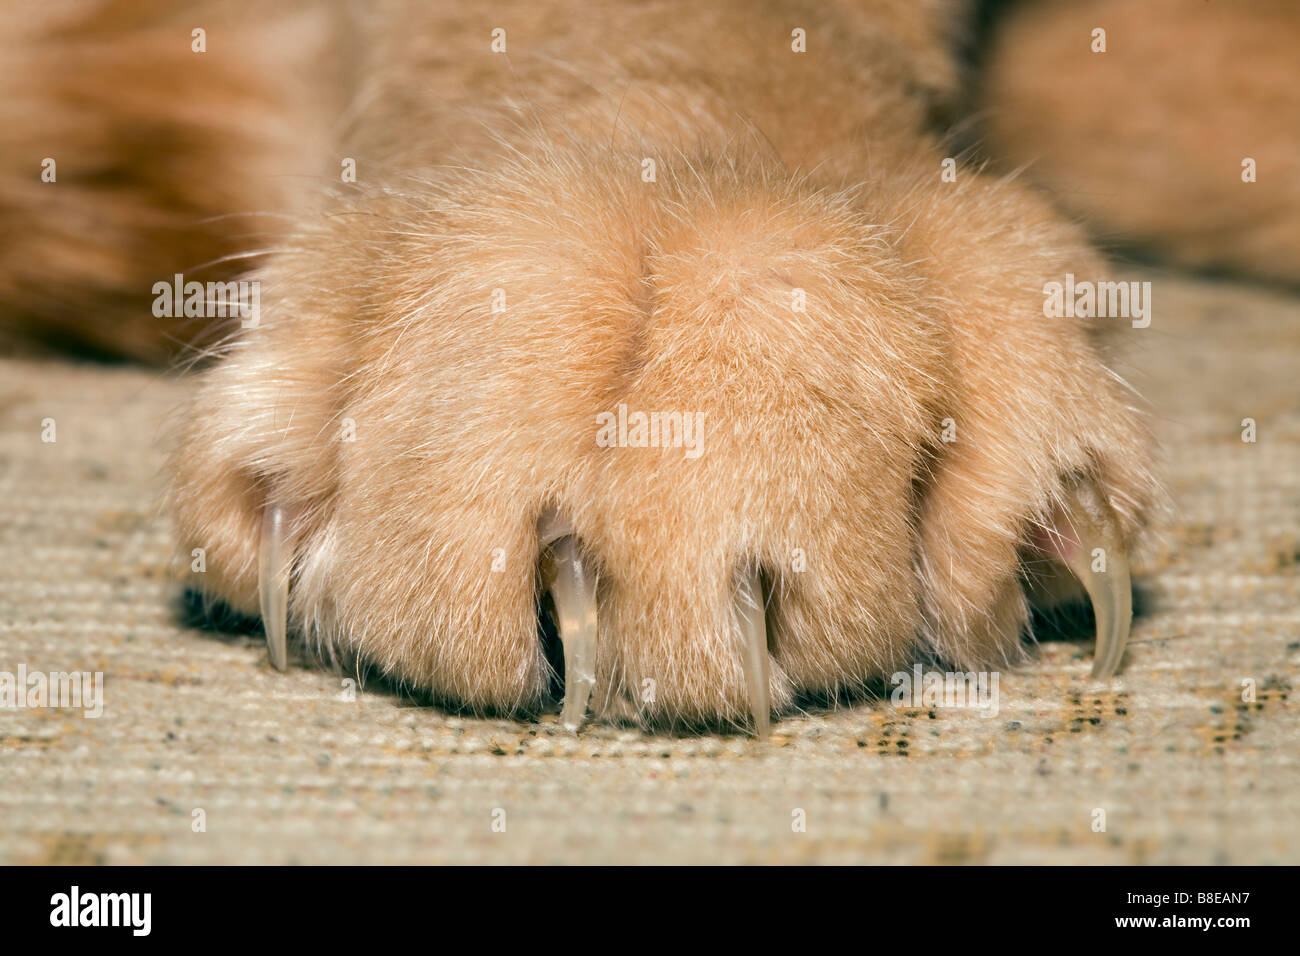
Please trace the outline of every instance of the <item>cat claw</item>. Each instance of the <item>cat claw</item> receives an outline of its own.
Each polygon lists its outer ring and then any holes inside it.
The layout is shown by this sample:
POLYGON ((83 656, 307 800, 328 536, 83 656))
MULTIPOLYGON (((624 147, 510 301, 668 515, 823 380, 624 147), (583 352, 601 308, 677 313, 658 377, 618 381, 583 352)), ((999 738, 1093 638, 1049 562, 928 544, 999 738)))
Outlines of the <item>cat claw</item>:
POLYGON ((765 739, 769 734, 771 711, 769 681, 769 668, 765 610, 760 579, 756 570, 745 573, 737 596, 736 610, 739 621, 739 647, 755 736, 765 739))
POLYGON ((288 596, 291 562, 287 537, 285 509, 277 504, 268 504, 263 514, 261 530, 258 567, 260 608, 271 662, 276 669, 284 671, 287 664, 287 622, 288 596))
MULTIPOLYGON (((547 512, 538 522, 543 587, 554 603, 557 628, 564 652, 565 689, 560 722, 568 731, 577 732, 585 720, 589 699, 594 687, 597 627, 596 577, 588 561, 582 556, 577 537, 553 512, 547 512)), ((739 620, 739 645, 755 735, 766 738, 770 729, 770 699, 766 625, 760 580, 755 570, 745 576, 738 593, 736 607, 739 620)))
POLYGON ((1082 482, 1069 492, 1065 502, 1056 511, 1054 547, 1061 559, 1085 588, 1093 607, 1096 624, 1096 643, 1092 677, 1098 679, 1111 677, 1117 672, 1129 638, 1132 615, 1132 601, 1129 560, 1123 545, 1121 532, 1113 511, 1091 482, 1082 482))
POLYGON ((589 561, 582 556, 577 539, 553 514, 546 514, 539 522, 543 587, 550 593, 555 609, 556 623, 564 653, 565 689, 561 712, 561 725, 575 734, 584 722, 591 693, 594 687, 597 625, 596 577, 589 561))

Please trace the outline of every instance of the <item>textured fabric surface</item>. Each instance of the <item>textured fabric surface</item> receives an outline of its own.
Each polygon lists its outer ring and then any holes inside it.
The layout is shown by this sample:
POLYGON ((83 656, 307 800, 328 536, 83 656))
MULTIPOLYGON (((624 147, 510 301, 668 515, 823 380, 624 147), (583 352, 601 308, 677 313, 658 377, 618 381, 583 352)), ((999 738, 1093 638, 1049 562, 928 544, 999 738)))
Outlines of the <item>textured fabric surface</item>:
POLYGON ((270 669, 260 636, 185 627, 175 597, 188 567, 172 565, 168 526, 158 509, 162 424, 188 385, 148 373, 33 359, 0 361, 0 671, 102 671, 105 709, 98 720, 58 708, 0 710, 0 862, 317 863, 354 862, 1299 863, 1300 722, 1292 692, 1300 648, 1300 302, 1276 292, 1157 276, 1152 328, 1134 334, 1123 372, 1153 404, 1174 511, 1160 543, 1138 572, 1139 613, 1123 675, 1100 685, 1089 680, 1090 638, 1040 640, 1030 666, 1001 676, 999 714, 867 702, 784 720, 766 744, 739 737, 670 738, 599 726, 566 736, 550 716, 538 724, 451 716, 368 686, 350 700, 341 676, 300 662, 283 675, 270 669), (1242 442, 1244 418, 1256 420, 1257 442, 1242 442), (55 442, 41 441, 45 419, 55 420, 55 442), (1254 681, 1254 701, 1243 701, 1243 681, 1254 681))

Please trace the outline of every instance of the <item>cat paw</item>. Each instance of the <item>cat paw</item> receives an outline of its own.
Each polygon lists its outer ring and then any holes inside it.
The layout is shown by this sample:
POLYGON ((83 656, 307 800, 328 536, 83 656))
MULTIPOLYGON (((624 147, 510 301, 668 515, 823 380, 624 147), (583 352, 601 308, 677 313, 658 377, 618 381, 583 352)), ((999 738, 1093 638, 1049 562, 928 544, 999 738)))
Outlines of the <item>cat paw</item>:
POLYGON ((358 660, 439 699, 486 712, 533 714, 564 689, 563 722, 575 728, 587 715, 659 726, 766 725, 805 695, 833 695, 870 686, 922 657, 965 670, 1006 666, 1022 659, 1031 603, 1064 600, 1086 588, 1098 617, 1097 676, 1113 674, 1123 653, 1129 619, 1128 561, 1154 506, 1149 442, 1124 384, 1106 368, 1085 320, 1044 316, 1043 284, 1100 269, 1075 234, 1019 188, 972 174, 939 188, 930 169, 849 190, 793 178, 755 158, 699 154, 645 183, 632 165, 601 153, 553 148, 482 171, 459 171, 353 194, 302 228, 297 245, 260 271, 261 315, 204 374, 178 431, 170 499, 182 546, 207 552, 199 589, 244 612, 263 615, 274 661, 283 667, 287 634, 329 655, 358 660), (555 627, 563 659, 544 637, 555 627))

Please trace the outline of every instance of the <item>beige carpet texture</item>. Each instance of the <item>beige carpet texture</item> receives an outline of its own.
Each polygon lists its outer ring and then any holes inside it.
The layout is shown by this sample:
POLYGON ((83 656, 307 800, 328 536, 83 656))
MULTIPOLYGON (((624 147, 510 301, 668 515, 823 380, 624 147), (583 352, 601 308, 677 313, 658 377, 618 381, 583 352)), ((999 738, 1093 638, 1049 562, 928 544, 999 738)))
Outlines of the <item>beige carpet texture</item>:
POLYGON ((101 672, 102 715, 85 717, 86 706, 0 708, 0 863, 821 863, 1300 864, 1300 718, 1293 690, 1300 662, 1300 297, 1247 286, 1155 275, 1152 327, 1133 335, 1123 372, 1151 403, 1173 509, 1158 546, 1135 572, 1139 611, 1124 668, 1115 680, 1091 681, 1091 638, 1040 639, 1029 666, 1001 674, 998 713, 865 702, 784 719, 767 742, 736 736, 669 737, 598 725, 568 735, 550 714, 539 723, 454 716, 369 685, 352 695, 342 675, 296 658, 286 674, 272 670, 260 635, 187 627, 176 609, 181 578, 160 504, 163 424, 190 386, 186 380, 139 370, 32 358, 0 360, 0 673, 101 672), (1243 440, 1243 419, 1254 420, 1254 442, 1243 440))

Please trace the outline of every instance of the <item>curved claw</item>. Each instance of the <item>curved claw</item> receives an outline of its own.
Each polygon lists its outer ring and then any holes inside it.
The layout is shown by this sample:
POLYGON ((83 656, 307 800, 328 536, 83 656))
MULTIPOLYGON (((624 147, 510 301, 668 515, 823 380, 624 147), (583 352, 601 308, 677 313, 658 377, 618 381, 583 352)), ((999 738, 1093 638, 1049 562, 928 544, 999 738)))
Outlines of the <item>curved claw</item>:
POLYGON ((1120 550, 1112 553, 1108 570, 1103 573, 1089 573, 1080 577, 1093 603, 1097 630, 1096 650, 1092 674, 1093 678, 1104 678, 1112 676, 1117 672, 1128 641, 1132 617, 1130 574, 1127 556, 1120 550))
POLYGON ((771 711, 769 681, 769 664, 767 643, 766 618, 760 579, 757 571, 749 571, 744 576, 737 596, 736 607, 739 623, 739 641, 742 664, 754 726, 755 735, 760 738, 768 737, 771 711))
POLYGON ((1118 522, 1111 508, 1091 482, 1083 482, 1072 491, 1062 509, 1057 510, 1055 549, 1060 558, 1083 585, 1093 605, 1096 624, 1096 646, 1092 676, 1097 679, 1113 676, 1118 670, 1129 636, 1132 614, 1130 568, 1118 522))
POLYGON ((576 536, 566 532, 553 516, 545 516, 539 524, 543 584, 550 594, 556 610, 556 622, 564 653, 565 689, 560 721, 567 730, 576 732, 584 721, 591 692, 594 686, 597 631, 596 575, 582 557, 576 536))
POLYGON ((276 669, 285 671, 287 662, 287 619, 289 583, 292 559, 290 554, 285 509, 276 503, 266 505, 262 518, 258 564, 260 608, 271 662, 276 669))

